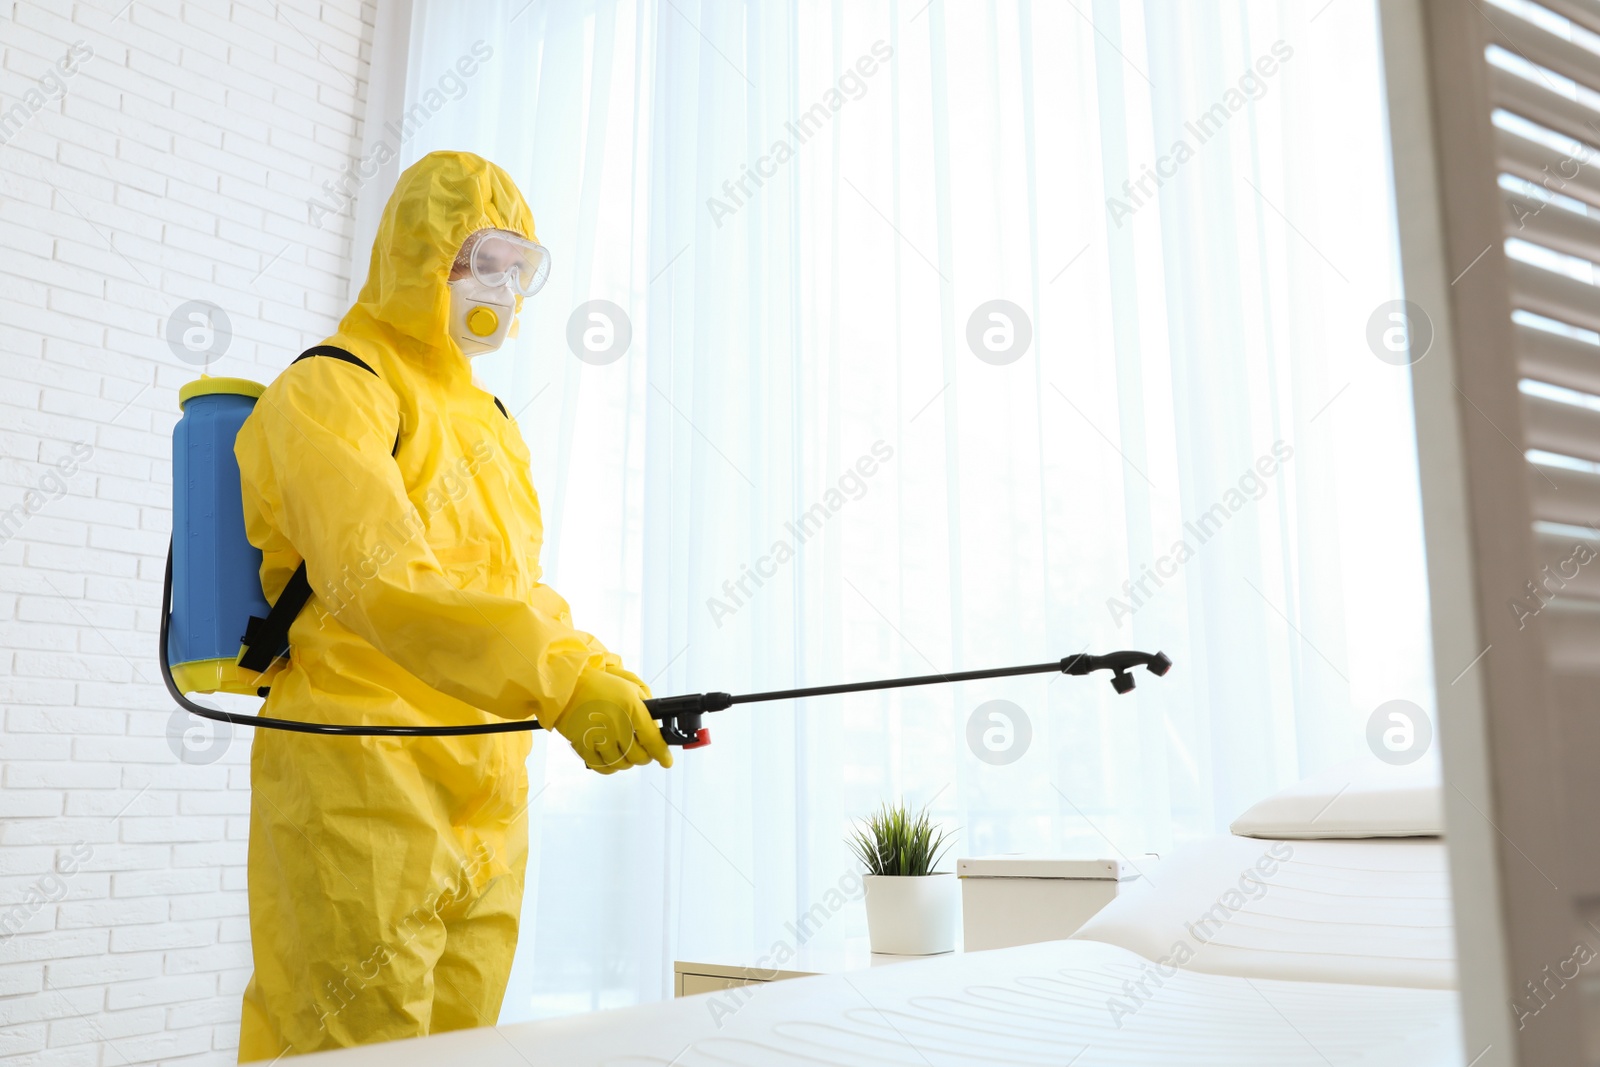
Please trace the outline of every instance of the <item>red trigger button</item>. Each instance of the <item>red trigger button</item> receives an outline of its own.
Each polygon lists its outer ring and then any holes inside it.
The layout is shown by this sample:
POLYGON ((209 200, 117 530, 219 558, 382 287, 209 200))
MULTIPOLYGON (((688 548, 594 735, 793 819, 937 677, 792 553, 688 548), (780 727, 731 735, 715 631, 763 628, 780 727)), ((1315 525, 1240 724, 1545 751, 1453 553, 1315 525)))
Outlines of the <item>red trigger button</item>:
POLYGON ((685 749, 693 749, 708 746, 711 742, 709 728, 701 728, 696 732, 696 741, 680 746, 685 749))

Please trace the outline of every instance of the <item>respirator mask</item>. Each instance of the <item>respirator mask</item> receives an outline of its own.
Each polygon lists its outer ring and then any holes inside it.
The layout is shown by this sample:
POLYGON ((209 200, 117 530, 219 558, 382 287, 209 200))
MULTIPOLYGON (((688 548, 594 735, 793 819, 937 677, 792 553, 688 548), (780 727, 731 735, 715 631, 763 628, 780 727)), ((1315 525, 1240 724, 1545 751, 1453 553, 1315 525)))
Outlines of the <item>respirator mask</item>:
POLYGON ((519 298, 533 295, 543 286, 550 269, 549 253, 541 246, 507 230, 483 230, 469 237, 456 261, 459 266, 464 259, 467 273, 448 282, 450 301, 448 329, 451 336, 469 358, 498 349, 511 332, 519 298))

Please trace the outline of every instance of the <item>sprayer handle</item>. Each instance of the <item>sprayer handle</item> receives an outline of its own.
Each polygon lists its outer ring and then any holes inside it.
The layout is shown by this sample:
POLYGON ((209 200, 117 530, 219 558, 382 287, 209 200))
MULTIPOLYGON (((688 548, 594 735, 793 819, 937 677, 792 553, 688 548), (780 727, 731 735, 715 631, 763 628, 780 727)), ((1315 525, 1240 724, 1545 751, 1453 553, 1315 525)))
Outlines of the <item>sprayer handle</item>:
POLYGON ((661 721, 661 735, 668 745, 690 748, 702 747, 710 743, 709 731, 701 726, 701 717, 704 713, 724 710, 733 704, 731 695, 723 692, 701 693, 648 699, 644 703, 652 718, 661 721))

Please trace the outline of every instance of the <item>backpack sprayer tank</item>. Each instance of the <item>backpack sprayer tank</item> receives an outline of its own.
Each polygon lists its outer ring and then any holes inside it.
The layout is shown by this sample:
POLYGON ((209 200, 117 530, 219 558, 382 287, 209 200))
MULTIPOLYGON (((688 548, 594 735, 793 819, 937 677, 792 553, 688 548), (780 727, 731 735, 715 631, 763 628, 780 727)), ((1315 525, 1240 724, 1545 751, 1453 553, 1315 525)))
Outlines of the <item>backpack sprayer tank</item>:
POLYGON ((282 668, 279 662, 266 672, 247 671, 238 665, 242 636, 252 615, 266 616, 269 609, 260 584, 261 551, 248 541, 244 526, 240 470, 234 452, 235 438, 265 387, 246 378, 202 378, 183 387, 178 395, 182 415, 173 432, 173 542, 169 551, 170 609, 162 651, 170 665, 170 674, 181 693, 224 692, 257 695, 282 668))

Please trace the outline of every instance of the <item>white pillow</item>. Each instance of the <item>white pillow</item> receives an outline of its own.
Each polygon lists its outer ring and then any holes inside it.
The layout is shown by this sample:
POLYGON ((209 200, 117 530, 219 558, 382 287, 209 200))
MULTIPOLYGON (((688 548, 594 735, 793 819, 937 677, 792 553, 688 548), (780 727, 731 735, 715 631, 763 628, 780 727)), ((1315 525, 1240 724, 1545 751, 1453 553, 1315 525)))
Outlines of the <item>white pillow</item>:
POLYGON ((1234 835, 1275 839, 1300 839, 1443 836, 1441 779, 1437 762, 1429 757, 1405 766, 1393 766, 1366 755, 1291 785, 1253 805, 1233 822, 1230 828, 1234 835))

